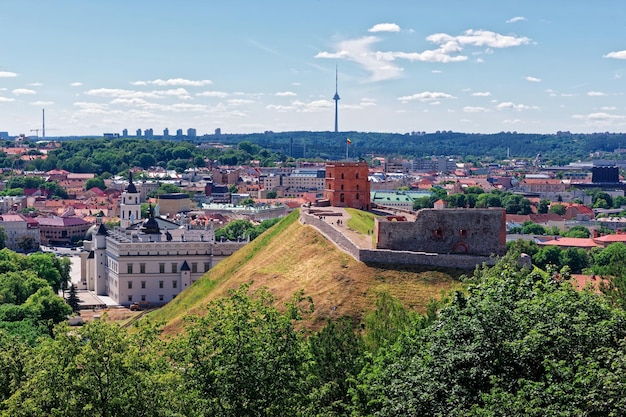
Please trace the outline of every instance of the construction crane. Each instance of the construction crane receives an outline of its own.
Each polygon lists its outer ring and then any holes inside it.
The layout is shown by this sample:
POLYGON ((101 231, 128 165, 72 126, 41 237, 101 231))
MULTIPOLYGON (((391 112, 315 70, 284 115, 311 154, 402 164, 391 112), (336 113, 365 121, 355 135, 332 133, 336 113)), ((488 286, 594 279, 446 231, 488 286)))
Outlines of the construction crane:
POLYGON ((39 133, 40 129, 31 129, 30 132, 34 132, 36 133, 36 137, 39 137, 39 133))

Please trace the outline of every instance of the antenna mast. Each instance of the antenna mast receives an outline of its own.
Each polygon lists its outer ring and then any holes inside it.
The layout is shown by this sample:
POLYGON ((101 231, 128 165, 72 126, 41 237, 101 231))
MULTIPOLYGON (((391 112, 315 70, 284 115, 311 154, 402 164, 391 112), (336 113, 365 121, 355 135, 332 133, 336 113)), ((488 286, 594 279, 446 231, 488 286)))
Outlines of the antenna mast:
POLYGON ((44 141, 45 139, 45 109, 42 109, 42 137, 44 141))
POLYGON ((336 91, 334 96, 333 99, 335 102, 335 119, 334 132, 337 133, 338 131, 338 102, 340 98, 338 94, 338 67, 336 63, 336 91))

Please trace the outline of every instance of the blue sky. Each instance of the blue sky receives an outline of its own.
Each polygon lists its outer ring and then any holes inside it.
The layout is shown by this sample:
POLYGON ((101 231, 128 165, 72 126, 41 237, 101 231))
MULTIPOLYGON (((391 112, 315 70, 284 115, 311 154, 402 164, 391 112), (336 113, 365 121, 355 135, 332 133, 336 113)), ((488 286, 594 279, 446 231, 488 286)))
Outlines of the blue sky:
POLYGON ((506 131, 553 133, 560 130, 575 132, 626 132, 626 9, 620 1, 551 0, 547 1, 429 1, 311 0, 307 1, 75 0, 4 0, 0 2, 0 130, 15 135, 41 127, 41 110, 45 107, 47 135, 99 135, 105 132, 153 128, 155 134, 193 127, 201 134, 220 128, 225 133, 308 130, 325 131, 334 130, 335 66, 339 74, 339 131, 402 132, 447 130, 482 133, 506 131))

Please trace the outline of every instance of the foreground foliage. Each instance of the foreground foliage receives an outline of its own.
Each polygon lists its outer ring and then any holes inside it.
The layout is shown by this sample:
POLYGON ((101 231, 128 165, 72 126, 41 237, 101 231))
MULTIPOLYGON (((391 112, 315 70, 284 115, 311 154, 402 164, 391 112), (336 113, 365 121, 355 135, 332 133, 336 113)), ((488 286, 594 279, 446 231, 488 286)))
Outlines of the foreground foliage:
POLYGON ((544 416, 614 416, 626 414, 626 313, 603 295, 573 289, 566 271, 548 273, 521 268, 513 260, 503 259, 494 267, 477 270, 467 291, 454 294, 446 305, 430 308, 427 316, 415 315, 383 291, 378 298, 375 311, 365 319, 362 330, 350 318, 331 321, 315 334, 298 329, 297 322, 313 306, 298 293, 287 306, 276 306, 272 295, 263 289, 252 292, 247 284, 231 292, 228 297, 207 305, 207 315, 188 318, 185 334, 166 340, 160 339, 158 327, 147 324, 133 334, 107 322, 95 322, 78 329, 58 326, 53 336, 34 341, 23 337, 0 335, 0 413, 6 416, 77 415, 116 416, 431 416, 544 416))

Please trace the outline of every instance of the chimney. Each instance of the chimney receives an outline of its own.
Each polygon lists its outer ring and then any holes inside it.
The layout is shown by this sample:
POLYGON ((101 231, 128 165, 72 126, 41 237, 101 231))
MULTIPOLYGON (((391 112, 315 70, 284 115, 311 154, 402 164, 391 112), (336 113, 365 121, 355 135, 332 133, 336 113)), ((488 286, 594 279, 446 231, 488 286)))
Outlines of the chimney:
POLYGON ((593 238, 598 238, 599 236, 599 234, 598 230, 593 230, 593 238))

